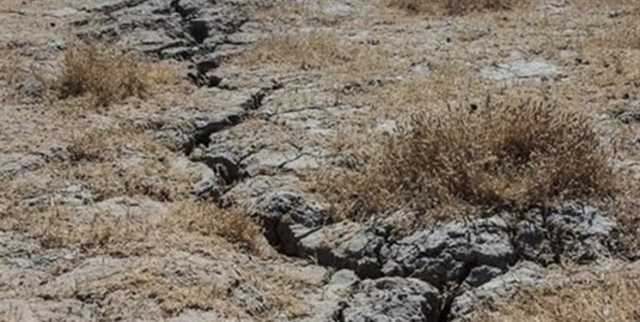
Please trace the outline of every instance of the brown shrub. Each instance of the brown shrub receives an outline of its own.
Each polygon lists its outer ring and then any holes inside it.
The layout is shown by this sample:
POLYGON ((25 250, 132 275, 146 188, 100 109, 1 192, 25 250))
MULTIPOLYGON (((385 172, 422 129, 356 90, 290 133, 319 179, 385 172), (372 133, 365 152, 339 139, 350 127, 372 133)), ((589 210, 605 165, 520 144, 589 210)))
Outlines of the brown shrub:
POLYGON ((615 190, 615 176, 608 164, 608 159, 587 116, 560 109, 552 104, 527 101, 517 106, 487 103, 485 107, 474 111, 463 109, 447 109, 418 113, 394 136, 390 137, 379 147, 368 153, 365 166, 341 172, 329 182, 321 183, 321 188, 345 215, 358 218, 388 210, 408 207, 416 210, 443 214, 442 210, 499 209, 517 209, 546 203, 562 198, 605 197, 615 190))
POLYGON ((453 16, 458 16, 467 14, 476 11, 493 11, 510 10, 524 2, 521 0, 386 0, 385 4, 388 7, 403 10, 415 14, 441 14, 453 16))
POLYGON ((50 85, 61 99, 89 95, 93 106, 103 107, 130 97, 144 98, 148 96, 155 85, 169 83, 175 76, 170 68, 161 64, 148 62, 138 55, 95 43, 82 43, 70 48, 65 51, 62 62, 62 73, 52 81, 50 85))

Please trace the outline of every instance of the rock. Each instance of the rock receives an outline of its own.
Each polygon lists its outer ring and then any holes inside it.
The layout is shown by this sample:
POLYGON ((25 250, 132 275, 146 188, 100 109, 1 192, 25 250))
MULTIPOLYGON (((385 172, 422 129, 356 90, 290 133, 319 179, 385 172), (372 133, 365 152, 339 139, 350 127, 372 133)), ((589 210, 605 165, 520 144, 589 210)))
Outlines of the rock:
POLYGON ((47 14, 54 17, 58 18, 62 18, 70 16, 76 15, 80 12, 79 11, 73 8, 69 7, 65 7, 60 9, 49 11, 47 14))
POLYGON ((623 123, 627 124, 636 122, 640 122, 640 111, 628 111, 621 113, 618 117, 623 123))
POLYGON ((640 122, 640 100, 632 101, 625 104, 622 108, 620 112, 615 115, 617 119, 626 124, 640 122))
POLYGON ((330 223, 332 221, 327 211, 318 203, 308 199, 302 194, 286 191, 276 191, 263 196, 258 199, 256 204, 257 208, 252 212, 256 215, 263 221, 266 231, 266 235, 271 244, 277 246, 286 254, 294 254, 299 253, 298 248, 299 239, 303 238, 308 233, 330 223))
POLYGON ((126 259, 121 259, 109 257, 94 257, 86 260, 74 270, 60 275, 51 280, 39 290, 40 296, 49 297, 70 297, 78 292, 78 285, 89 285, 94 282, 101 280, 114 275, 123 273, 126 269, 126 265, 130 262, 126 259))
POLYGON ((525 261, 518 264, 508 272, 495 278, 479 287, 470 289, 455 298, 452 303, 450 312, 447 321, 470 321, 469 318, 474 309, 492 301, 504 299, 514 292, 517 287, 535 284, 542 280, 545 274, 543 269, 535 263, 525 261))
POLYGON ((171 1, 149 0, 119 0, 117 1, 104 1, 86 10, 95 12, 90 25, 86 18, 78 19, 75 24, 85 28, 80 28, 79 35, 84 38, 95 38, 117 42, 124 43, 129 47, 145 53, 157 55, 163 58, 191 59, 197 62, 216 52, 218 48, 223 45, 239 47, 244 44, 231 44, 226 40, 228 36, 240 31, 241 27, 247 20, 243 3, 232 1, 179 0, 171 1))
MULTIPOLYGON (((237 321, 237 317, 227 318, 220 315, 215 312, 210 311, 190 310, 186 310, 186 311, 177 316, 165 321, 170 322, 208 322, 212 321, 223 322, 232 322, 237 321)), ((252 320, 248 320, 247 322, 254 321, 252 320)))
POLYGON ((538 78, 545 77, 547 78, 555 75, 559 72, 556 66, 541 59, 527 60, 519 59, 509 63, 503 64, 498 64, 483 68, 480 72, 480 76, 486 79, 499 81, 516 79, 521 78, 538 78))
POLYGON ((37 155, 17 153, 2 153, 0 156, 0 179, 6 179, 27 171, 32 171, 37 169, 43 166, 45 162, 41 157, 37 155))
POLYGON ((0 302, 0 317, 5 318, 9 321, 34 322, 48 321, 55 322, 71 322, 94 321, 99 320, 99 315, 94 305, 88 305, 79 300, 67 299, 57 301, 53 300, 32 299, 28 300, 18 299, 2 299, 0 302))
POLYGON ((515 260, 515 253, 510 240, 509 228, 503 220, 497 217, 484 219, 476 219, 469 222, 452 222, 436 228, 430 231, 421 231, 402 239, 385 249, 382 253, 385 261, 382 270, 383 274, 389 276, 410 276, 427 281, 437 286, 441 286, 451 281, 463 281, 475 266, 486 266, 501 270, 505 269, 515 260))
POLYGON ((352 290, 353 294, 345 303, 341 309, 335 312, 334 317, 335 321, 354 322, 406 322, 439 321, 440 301, 438 289, 420 280, 409 278, 382 278, 374 280, 365 280, 355 285, 352 290))
POLYGON ((222 179, 225 184, 229 185, 239 180, 245 175, 238 162, 234 160, 234 157, 228 154, 216 155, 209 154, 202 157, 194 159, 194 161, 200 162, 208 166, 216 175, 222 179))
POLYGON ((355 271, 360 277, 371 278, 382 276, 381 270, 382 266, 380 259, 380 253, 382 248, 385 244, 385 237, 390 233, 382 229, 370 228, 356 223, 340 222, 314 231, 300 239, 296 249, 295 255, 303 257, 313 256, 322 265, 338 268, 347 268, 355 271))
POLYGON ((526 215, 524 220, 517 225, 515 240, 515 244, 522 257, 545 265, 567 260, 582 264, 588 263, 598 259, 606 258, 612 256, 608 241, 611 237, 616 227, 616 223, 613 219, 606 217, 597 209, 580 203, 567 203, 546 213, 539 211, 532 211, 526 215))
POLYGON ((498 268, 486 265, 475 267, 469 272, 469 274, 464 282, 468 284, 468 285, 472 287, 476 287, 480 286, 485 283, 502 274, 503 270, 498 268))
POLYGON ((359 277, 351 270, 346 269, 342 269, 333 274, 329 283, 330 286, 335 287, 341 287, 339 288, 349 287, 360 281, 359 277))
POLYGON ((19 86, 19 90, 23 98, 35 101, 43 97, 46 89, 44 84, 39 80, 32 78, 28 78, 22 82, 19 86))
POLYGON ((86 206, 76 207, 75 210, 78 214, 77 219, 80 222, 90 223, 95 221, 97 217, 104 216, 125 219, 146 220, 150 220, 154 219, 159 221, 165 217, 170 213, 170 209, 168 205, 164 203, 145 198, 116 197, 86 206))

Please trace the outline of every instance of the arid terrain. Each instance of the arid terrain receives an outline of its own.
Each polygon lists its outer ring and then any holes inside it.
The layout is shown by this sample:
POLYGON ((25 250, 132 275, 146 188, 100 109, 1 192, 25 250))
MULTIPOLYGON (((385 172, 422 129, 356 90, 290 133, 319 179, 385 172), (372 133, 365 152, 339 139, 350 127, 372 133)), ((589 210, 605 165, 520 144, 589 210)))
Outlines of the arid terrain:
POLYGON ((189 322, 227 321, 444 322, 482 321, 497 322, 607 322, 640 321, 640 2, 631 0, 0 0, 0 321, 156 321, 189 322))

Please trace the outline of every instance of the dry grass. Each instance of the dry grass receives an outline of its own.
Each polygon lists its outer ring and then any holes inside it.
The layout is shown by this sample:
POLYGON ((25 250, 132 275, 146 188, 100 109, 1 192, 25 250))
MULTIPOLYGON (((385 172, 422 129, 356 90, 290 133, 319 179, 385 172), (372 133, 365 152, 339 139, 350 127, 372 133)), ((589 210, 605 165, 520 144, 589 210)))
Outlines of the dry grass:
POLYGON ((210 204, 205 204, 193 201, 182 201, 170 205, 169 215, 151 214, 147 217, 121 217, 108 213, 99 213, 89 221, 83 220, 81 214, 87 209, 64 206, 54 206, 40 212, 27 212, 18 208, 11 209, 6 212, 2 221, 2 228, 26 233, 40 240, 46 248, 69 248, 80 249, 88 254, 97 255, 115 255, 138 256, 145 254, 145 249, 156 249, 160 251, 170 249, 192 250, 200 245, 209 245, 212 249, 223 246, 225 242, 256 254, 261 254, 267 247, 260 228, 251 218, 237 210, 224 210, 210 204))
POLYGON ((119 102, 129 97, 136 97, 143 98, 148 97, 156 86, 175 82, 177 78, 174 70, 165 64, 150 62, 138 55, 96 43, 81 43, 67 49, 62 59, 62 70, 60 75, 51 80, 46 81, 59 98, 79 97, 84 96, 88 97, 92 106, 103 107, 119 102))
POLYGON ((474 320, 492 322, 514 322, 518 321, 537 322, 562 322, 569 321, 592 322, 623 322, 640 320, 640 308, 638 304, 640 300, 640 280, 637 272, 616 273, 618 272, 592 277, 588 279, 568 282, 556 287, 542 287, 521 290, 514 298, 504 301, 498 305, 496 311, 487 310, 476 315, 474 320))
POLYGON ((474 76, 472 71, 468 68, 455 63, 447 63, 433 67, 433 73, 427 76, 406 78, 398 82, 390 82, 379 87, 374 88, 362 95, 358 95, 354 104, 363 104, 372 106, 378 116, 395 119, 412 111, 429 110, 435 107, 445 107, 452 102, 471 104, 471 101, 484 100, 488 92, 497 93, 497 89, 491 84, 481 80, 474 76))
MULTIPOLYGON (((166 317, 174 316, 187 309, 213 310, 225 314, 259 317, 265 321, 270 321, 271 315, 299 316, 306 309, 292 294, 300 281, 270 272, 267 263, 261 261, 271 255, 271 251, 258 225, 240 210, 219 208, 214 205, 189 200, 170 204, 168 214, 145 213, 120 216, 104 212, 98 213, 92 218, 86 217, 87 208, 77 208, 66 206, 54 206, 44 211, 13 209, 0 214, 0 229, 22 233, 39 240, 43 247, 55 249, 62 248, 77 250, 87 257, 106 256, 130 259, 131 267, 125 267, 124 271, 98 280, 78 283, 73 291, 75 296, 100 297, 110 294, 121 300, 136 302, 150 300, 157 302, 166 317), (228 280, 232 284, 219 285, 202 274, 191 273, 176 276, 167 270, 167 263, 137 263, 137 259, 163 259, 182 252, 223 260, 233 260, 235 255, 249 253, 258 257, 241 257, 252 261, 245 265, 233 266, 233 274, 239 274, 240 280, 228 280), (258 290, 266 306, 256 308, 236 305, 228 295, 239 285, 247 285, 258 290)), ((109 302, 117 308, 118 304, 109 302)))
POLYGON ((177 205, 174 214, 169 220, 167 224, 174 227, 178 227, 188 232, 197 233, 203 236, 208 236, 213 235, 220 236, 229 242, 239 245, 252 253, 259 254, 264 246, 262 236, 262 229, 246 215, 237 210, 221 210, 210 204, 200 203, 184 202, 177 205))
POLYGON ((182 174, 172 170, 163 160, 172 156, 172 152, 166 147, 154 141, 152 137, 142 130, 135 128, 122 127, 120 128, 92 129, 74 133, 67 147, 71 163, 58 165, 54 172, 56 176, 74 182, 79 182, 89 187, 94 194, 96 200, 102 200, 117 196, 131 196, 144 195, 160 201, 173 201, 189 194, 192 184, 199 179, 196 175, 182 174))
MULTIPOLYGON (((604 22, 604 26, 595 31, 595 36, 587 39, 581 46, 588 49, 601 48, 612 50, 610 49, 624 50, 640 50, 640 26, 636 23, 640 17, 640 5, 636 4, 632 5, 627 3, 609 3, 608 5, 612 6, 611 12, 616 12, 620 15, 604 22)), ((605 52, 603 59, 607 56, 605 52)))
POLYGON ((0 80, 5 81, 8 86, 13 87, 17 86, 20 82, 24 80, 28 74, 29 68, 28 64, 24 58, 14 49, 9 48, 5 48, 0 50, 1 57, 0 58, 0 80))
POLYGON ((282 25, 293 25, 297 26, 301 25, 318 24, 324 26, 335 26, 339 24, 344 20, 328 13, 323 9, 332 4, 326 0, 314 1, 293 2, 289 1, 256 5, 252 11, 255 19, 262 24, 266 24, 270 23, 282 25))
POLYGON ((296 34, 280 34, 258 41, 254 47, 236 59, 234 63, 245 68, 268 67, 273 67, 279 70, 286 70, 325 71, 331 73, 331 76, 336 78, 345 77, 353 78, 394 67, 387 53, 381 49, 367 45, 353 42, 327 33, 317 32, 296 34))
POLYGON ((146 160, 135 162, 127 160, 110 162, 81 164, 76 166, 64 167, 56 172, 56 177, 81 184, 92 192, 94 201, 99 201, 119 196, 146 196, 158 201, 175 201, 189 195, 192 186, 199 178, 194 174, 190 175, 181 173, 176 173, 167 165, 155 160, 146 160))
POLYGON ((96 162, 113 161, 124 155, 136 152, 160 158, 169 154, 170 152, 167 148, 155 142, 151 136, 141 129, 129 127, 118 127, 114 128, 95 128, 73 132, 67 148, 72 161, 77 162, 96 162))
POLYGON ((82 290, 78 290, 80 296, 86 295, 109 294, 120 292, 127 292, 129 301, 140 301, 146 299, 153 299, 159 303, 160 308, 167 317, 173 316, 182 312, 187 309, 196 309, 205 311, 222 309, 238 314, 229 304, 223 302, 228 290, 222 286, 205 279, 194 278, 187 281, 176 282, 158 267, 149 263, 140 267, 130 267, 122 274, 118 274, 102 280, 93 281, 82 286, 82 290))
POLYGON ((638 11, 639 8, 636 0, 576 0, 573 2, 579 11, 587 11, 610 12, 610 10, 614 10, 624 8, 638 11))
POLYGON ((346 216, 357 219, 401 207, 406 207, 438 214, 453 210, 522 208, 551 202, 558 199, 595 197, 605 198, 615 191, 615 176, 608 163, 607 153, 601 145, 589 118, 580 113, 564 110, 552 104, 527 101, 519 105, 493 104, 487 102, 486 106, 475 111, 467 109, 447 109, 418 113, 399 132, 366 156, 366 164, 353 170, 346 170, 321 186, 331 201, 335 202, 346 216))
POLYGON ((497 11, 510 10, 525 3, 525 0, 436 0, 385 0, 384 3, 387 7, 406 11, 413 14, 442 14, 452 16, 459 16, 478 11, 497 11))
POLYGON ((22 84, 29 76, 31 72, 31 66, 29 60, 21 55, 16 48, 9 44, 0 49, 0 82, 5 88, 5 96, 0 91, 0 102, 7 98, 15 100, 20 97, 20 88, 22 84))

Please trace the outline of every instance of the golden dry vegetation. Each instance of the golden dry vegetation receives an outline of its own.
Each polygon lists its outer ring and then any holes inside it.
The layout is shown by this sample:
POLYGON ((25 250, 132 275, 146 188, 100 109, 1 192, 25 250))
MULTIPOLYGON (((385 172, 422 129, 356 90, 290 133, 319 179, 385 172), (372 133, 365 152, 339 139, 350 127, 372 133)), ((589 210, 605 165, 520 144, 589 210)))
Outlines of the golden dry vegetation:
POLYGON ((368 156, 367 164, 358 169, 340 174, 335 185, 336 177, 332 177, 332 183, 325 186, 329 195, 349 217, 360 218, 391 210, 394 205, 409 205, 416 210, 427 211, 445 207, 450 216, 457 209, 479 208, 484 209, 519 209, 550 202, 559 198, 609 198, 616 190, 616 178, 608 162, 607 153, 601 145, 588 117, 545 102, 525 101, 519 104, 497 105, 488 104, 476 110, 471 110, 465 107, 434 110, 414 114, 398 135, 389 138, 368 156))
POLYGON ((502 300, 494 310, 486 310, 475 315, 475 320, 491 322, 514 322, 518 321, 539 322, 560 322, 571 321, 592 322, 609 321, 613 322, 636 321, 640 320, 640 309, 637 304, 640 300, 640 284, 638 272, 633 270, 628 272, 618 272, 598 274, 587 279, 569 280, 554 286, 544 286, 521 289, 513 298, 502 300))
POLYGON ((302 281, 279 275, 275 272, 253 270, 249 267, 235 270, 243 277, 242 283, 262 290, 266 297, 265 302, 271 310, 247 311, 252 309, 231 305, 226 296, 235 286, 214 284, 209 279, 184 278, 178 283, 162 269, 152 256, 169 256, 178 252, 199 253, 217 257, 233 256, 234 252, 248 253, 266 259, 272 255, 258 224, 237 209, 221 209, 209 203, 185 200, 170 204, 168 214, 148 214, 144 217, 136 216, 121 216, 103 211, 95 213, 95 217, 84 220, 88 208, 56 205, 41 211, 25 211, 19 208, 11 209, 0 214, 0 229, 24 233, 39 240, 43 247, 51 249, 67 248, 79 250, 88 256, 112 256, 138 259, 127 264, 123 271, 98 280, 75 284, 74 295, 103 296, 107 294, 126 294, 126 301, 139 301, 150 299, 158 301, 165 317, 174 316, 188 309, 212 310, 221 314, 240 317, 249 314, 254 317, 262 317, 267 322, 273 314, 295 317, 304 314, 304 305, 292 295, 302 281))
POLYGON ((156 63, 148 61, 137 54, 98 43, 77 43, 65 51, 61 63, 61 73, 52 77, 44 77, 43 81, 58 98, 64 99, 72 97, 86 97, 92 106, 103 107, 119 102, 129 97, 135 97, 144 98, 152 94, 156 88, 162 85, 175 85, 178 79, 174 69, 165 63, 156 63))
POLYGON ((396 64, 389 58, 389 53, 384 50, 324 32, 311 32, 305 33, 277 34, 258 41, 255 46, 233 61, 233 64, 247 68, 273 68, 277 70, 291 70, 318 71, 330 77, 343 80, 356 79, 362 79, 371 74, 394 68, 396 64))

